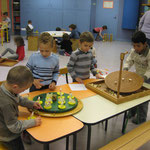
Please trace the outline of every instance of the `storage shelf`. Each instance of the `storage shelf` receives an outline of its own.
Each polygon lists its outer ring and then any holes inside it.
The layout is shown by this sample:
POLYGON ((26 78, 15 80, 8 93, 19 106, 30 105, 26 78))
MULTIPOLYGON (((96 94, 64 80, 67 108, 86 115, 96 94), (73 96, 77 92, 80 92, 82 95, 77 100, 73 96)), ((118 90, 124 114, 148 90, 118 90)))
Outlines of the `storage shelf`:
POLYGON ((13 11, 14 23, 13 21, 14 29, 14 34, 16 35, 20 35, 21 28, 20 25, 20 0, 13 0, 13 11))

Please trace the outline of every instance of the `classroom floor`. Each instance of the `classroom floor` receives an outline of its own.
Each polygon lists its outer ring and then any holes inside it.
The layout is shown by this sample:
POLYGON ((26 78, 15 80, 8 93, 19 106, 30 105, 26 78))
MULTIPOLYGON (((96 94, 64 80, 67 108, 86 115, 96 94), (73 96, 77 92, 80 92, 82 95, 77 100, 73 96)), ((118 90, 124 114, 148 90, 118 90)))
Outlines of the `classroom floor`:
MULTIPOLYGON (((107 72, 110 72, 119 70, 120 64, 120 53, 123 52, 128 51, 130 50, 132 46, 130 42, 121 42, 117 41, 109 42, 95 41, 94 46, 96 49, 96 53, 98 64, 98 68, 100 69, 107 70, 107 72)), ((94 125, 92 126, 91 145, 91 150, 96 150, 101 147, 105 145, 111 141, 121 136, 123 134, 121 133, 123 118, 123 114, 118 116, 117 116, 109 120, 107 132, 105 132, 104 127, 105 129, 105 124, 99 123, 101 124, 94 125)), ((77 135, 77 150, 86 150, 87 134, 87 127, 85 124, 85 126, 77 135)), ((53 150, 65 150, 65 138, 64 138, 50 144, 50 149, 53 150)), ((41 150, 43 149, 43 145, 39 143, 32 139, 32 145, 30 145, 24 144, 26 150, 31 150, 35 149, 37 150, 41 150)), ((26 63, 29 57, 34 51, 28 51, 28 47, 27 40, 25 40, 26 57, 23 61, 18 63, 17 65, 26 65, 26 63)), ((6 76, 10 67, 4 67, 0 66, 0 81, 6 80, 6 76)), ((10 43, 4 43, 4 44, 3 48, 0 44, 0 54, 1 54, 3 50, 9 47, 15 50, 16 48, 12 39, 10 43)), ((59 55, 60 61, 60 68, 65 67, 69 59, 69 57, 67 56, 63 56, 59 55)), ((137 127, 137 125, 135 125, 129 120, 126 132, 128 132, 133 129, 137 127)), ((58 81, 58 85, 64 84, 66 83, 65 78, 64 76, 61 76, 58 81)), ((150 142, 140 148, 139 150, 149 150, 150 148, 150 142)), ((70 136, 69 147, 70 150, 72 149, 72 136, 70 136)), ((150 111, 149 109, 147 120, 149 120, 150 116, 150 111)), ((70 76, 69 78, 69 82, 72 82, 70 76)), ((24 91, 27 92, 29 91, 24 91)))

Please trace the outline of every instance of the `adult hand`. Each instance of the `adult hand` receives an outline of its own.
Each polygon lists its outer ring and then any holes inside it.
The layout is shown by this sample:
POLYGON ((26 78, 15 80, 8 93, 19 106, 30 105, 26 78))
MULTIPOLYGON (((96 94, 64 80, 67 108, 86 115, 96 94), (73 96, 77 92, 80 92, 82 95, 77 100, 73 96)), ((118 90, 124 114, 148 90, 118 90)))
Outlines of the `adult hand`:
POLYGON ((37 89, 40 89, 43 85, 43 84, 39 82, 44 81, 41 79, 34 79, 34 82, 33 83, 37 89))

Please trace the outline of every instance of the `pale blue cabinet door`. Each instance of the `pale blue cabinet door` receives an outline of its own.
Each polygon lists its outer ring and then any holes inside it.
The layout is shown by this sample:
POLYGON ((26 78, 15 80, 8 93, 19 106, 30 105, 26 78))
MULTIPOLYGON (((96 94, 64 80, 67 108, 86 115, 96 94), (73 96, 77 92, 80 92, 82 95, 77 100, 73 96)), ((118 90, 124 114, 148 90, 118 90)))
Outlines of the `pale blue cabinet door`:
POLYGON ((113 38, 116 39, 117 31, 118 17, 119 13, 118 15, 119 9, 119 0, 113 0, 114 6, 112 9, 103 8, 103 0, 96 0, 96 21, 95 26, 98 27, 105 25, 107 25, 108 28, 107 33, 111 34, 109 33, 111 33, 113 34, 113 38))

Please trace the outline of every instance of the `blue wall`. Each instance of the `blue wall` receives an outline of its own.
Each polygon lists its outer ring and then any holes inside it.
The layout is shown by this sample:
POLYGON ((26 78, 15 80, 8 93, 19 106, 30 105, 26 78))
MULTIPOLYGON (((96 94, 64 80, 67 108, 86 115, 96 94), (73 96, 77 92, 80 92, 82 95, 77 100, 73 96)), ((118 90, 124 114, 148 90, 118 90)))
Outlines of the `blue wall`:
POLYGON ((64 28, 68 30, 68 26, 73 23, 77 25, 79 31, 81 32, 89 30, 90 26, 90 17, 91 1, 89 0, 21 0, 21 28, 26 27, 27 23, 28 20, 32 20, 32 21, 36 31, 37 29, 39 32, 46 31, 55 30, 57 26, 58 27, 64 28))
MULTIPOLYGON (((28 20, 32 20, 32 21, 36 31, 37 30, 40 32, 48 30, 55 30, 58 26, 62 28, 68 29, 69 31, 68 26, 73 23, 77 25, 78 29, 80 32, 87 31, 92 31, 92 27, 93 28, 97 26, 107 25, 108 27, 108 33, 113 33, 113 36, 115 40, 117 40, 130 41, 132 33, 135 31, 133 30, 122 29, 122 20, 124 4, 124 0, 113 0, 114 2, 114 8, 112 9, 104 9, 103 6, 103 0, 20 0, 21 2, 21 28, 26 27, 27 23, 28 20)), ((22 32, 23 35, 26 32, 22 32)))
POLYGON ((139 4, 139 0, 124 0, 124 3, 123 16, 122 28, 125 29, 136 29, 137 25, 138 18, 139 4))

